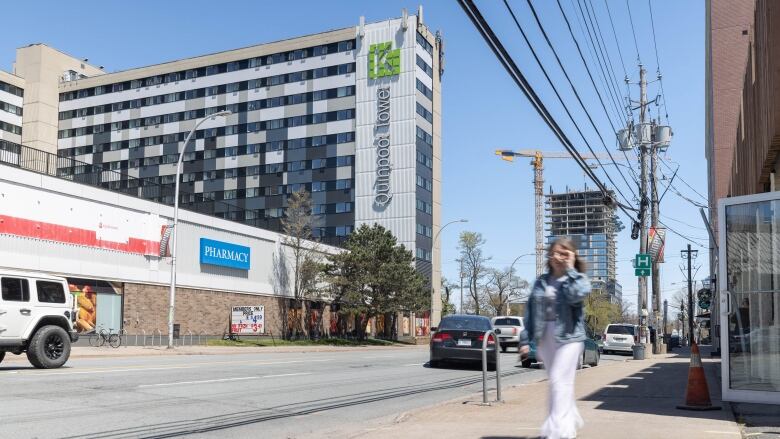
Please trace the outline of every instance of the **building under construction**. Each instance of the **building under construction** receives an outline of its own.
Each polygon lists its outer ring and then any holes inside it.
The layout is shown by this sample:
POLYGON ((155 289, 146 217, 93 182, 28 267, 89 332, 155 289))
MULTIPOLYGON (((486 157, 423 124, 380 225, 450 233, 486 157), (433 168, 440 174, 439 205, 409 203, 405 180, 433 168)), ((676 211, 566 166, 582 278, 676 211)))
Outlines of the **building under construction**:
POLYGON ((608 295, 611 302, 620 303, 622 299, 622 289, 616 278, 616 234, 622 227, 615 212, 614 206, 605 205, 602 191, 590 190, 586 187, 584 191, 571 191, 567 188, 567 192, 555 194, 550 188, 550 193, 545 195, 545 231, 548 244, 558 237, 569 236, 577 246, 579 255, 587 262, 587 273, 593 283, 593 293, 602 292, 608 295))

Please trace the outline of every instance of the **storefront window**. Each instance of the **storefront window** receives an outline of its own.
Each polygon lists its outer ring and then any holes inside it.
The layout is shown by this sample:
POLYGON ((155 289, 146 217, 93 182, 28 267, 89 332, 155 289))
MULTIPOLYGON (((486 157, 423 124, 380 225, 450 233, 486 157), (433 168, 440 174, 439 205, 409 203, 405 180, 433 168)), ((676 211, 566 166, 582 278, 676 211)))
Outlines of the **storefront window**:
POLYGON ((730 389, 780 392, 780 200, 728 205, 725 210, 726 244, 726 288, 729 293, 729 311, 727 319, 724 323, 728 325, 728 338, 730 389))
POLYGON ((118 332, 122 327, 122 306, 121 285, 104 281, 75 278, 68 278, 69 289, 74 298, 77 310, 76 328, 79 332, 86 333, 104 329, 113 332, 118 332))

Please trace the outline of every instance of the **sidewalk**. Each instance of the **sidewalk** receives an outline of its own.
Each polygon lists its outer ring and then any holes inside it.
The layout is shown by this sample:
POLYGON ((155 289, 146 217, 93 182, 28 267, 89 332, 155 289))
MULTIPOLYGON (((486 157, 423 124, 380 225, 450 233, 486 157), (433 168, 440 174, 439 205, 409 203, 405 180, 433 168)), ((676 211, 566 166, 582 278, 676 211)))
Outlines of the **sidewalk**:
MULTIPOLYGON (((598 367, 584 369, 577 374, 576 389, 577 405, 586 424, 577 438, 621 439, 704 438, 740 439, 741 434, 728 406, 719 411, 700 412, 676 410, 676 405, 683 402, 686 387, 689 364, 689 351, 677 349, 674 354, 658 355, 649 360, 603 363, 598 367)), ((373 425, 355 426, 354 430, 333 432, 325 437, 373 438, 426 437, 505 439, 535 438, 546 415, 547 399, 547 380, 535 383, 504 389, 505 402, 488 407, 480 406, 481 393, 465 400, 455 401, 419 411, 402 415, 393 420, 380 421, 373 425)), ((719 363, 710 359, 708 350, 703 358, 712 400, 715 405, 721 405, 719 388, 715 373, 719 363)), ((490 391, 489 398, 495 398, 495 391, 490 391)))
MULTIPOLYGON (((107 346, 101 347, 72 347, 70 359, 134 357, 152 356, 191 355, 225 355, 271 353, 302 353, 325 352, 364 351, 376 351, 422 349, 427 349, 427 346, 415 345, 396 345, 394 346, 283 346, 279 347, 221 346, 189 346, 177 347, 170 350, 165 347, 159 347, 123 346, 115 349, 107 346)), ((2 364, 14 362, 28 362, 26 355, 13 355, 9 353, 5 357, 2 364)))

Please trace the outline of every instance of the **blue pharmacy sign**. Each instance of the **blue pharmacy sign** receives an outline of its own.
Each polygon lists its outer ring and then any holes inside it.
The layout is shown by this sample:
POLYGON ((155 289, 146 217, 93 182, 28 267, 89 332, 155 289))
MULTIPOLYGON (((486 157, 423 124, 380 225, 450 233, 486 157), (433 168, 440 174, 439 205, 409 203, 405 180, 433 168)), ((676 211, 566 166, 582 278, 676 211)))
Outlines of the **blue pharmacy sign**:
POLYGON ((200 263, 227 267, 242 270, 250 270, 250 248, 248 247, 204 238, 200 238, 200 263))

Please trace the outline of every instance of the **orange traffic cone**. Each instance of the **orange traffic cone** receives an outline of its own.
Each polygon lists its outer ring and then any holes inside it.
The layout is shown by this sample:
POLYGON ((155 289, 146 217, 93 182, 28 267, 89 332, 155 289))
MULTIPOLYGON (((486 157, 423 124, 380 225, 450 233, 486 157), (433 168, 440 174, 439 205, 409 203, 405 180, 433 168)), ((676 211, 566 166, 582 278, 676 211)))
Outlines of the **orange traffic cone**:
POLYGON ((698 345, 694 342, 691 346, 691 359, 688 378, 688 383, 686 391, 686 397, 685 404, 676 406, 678 409, 703 411, 708 410, 720 410, 721 407, 712 405, 705 374, 702 364, 698 345))

